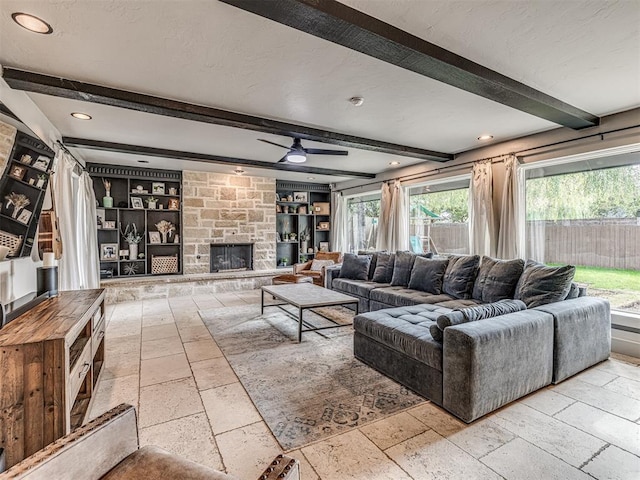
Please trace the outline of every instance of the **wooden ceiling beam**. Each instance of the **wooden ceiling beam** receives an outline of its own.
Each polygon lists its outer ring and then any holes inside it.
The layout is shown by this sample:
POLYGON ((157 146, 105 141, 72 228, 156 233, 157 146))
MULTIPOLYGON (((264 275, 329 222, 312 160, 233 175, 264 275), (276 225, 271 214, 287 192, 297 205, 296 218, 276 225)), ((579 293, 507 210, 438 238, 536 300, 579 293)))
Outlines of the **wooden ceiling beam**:
POLYGON ((572 129, 579 129, 599 125, 598 117, 497 72, 334 0, 219 0, 222 2, 329 41, 488 99, 572 129))
POLYGON ((295 164, 252 160, 183 151, 102 141, 69 137, 63 137, 62 143, 67 147, 98 150, 126 154, 185 160, 200 162, 257 168, 309 174, 372 179, 376 174, 321 168, 295 164))
POLYGON ((6 67, 2 71, 3 78, 10 87, 15 89, 122 108, 158 115, 261 132, 271 134, 298 138, 376 152, 442 162, 453 160, 454 155, 435 151, 343 134, 336 132, 228 111, 164 98, 57 77, 6 67))

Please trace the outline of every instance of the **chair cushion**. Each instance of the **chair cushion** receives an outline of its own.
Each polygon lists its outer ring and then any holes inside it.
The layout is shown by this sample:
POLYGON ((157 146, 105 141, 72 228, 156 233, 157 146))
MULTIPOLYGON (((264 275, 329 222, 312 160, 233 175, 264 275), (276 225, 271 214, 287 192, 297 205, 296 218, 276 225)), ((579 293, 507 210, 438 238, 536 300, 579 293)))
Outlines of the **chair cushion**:
POLYGON ((442 289, 444 274, 450 259, 431 259, 418 256, 415 260, 411 273, 408 288, 438 295, 442 293, 442 289))
POLYGON ((368 272, 371 260, 371 255, 359 255, 348 253, 344 255, 343 262, 340 273, 340 278, 345 278, 355 280, 361 280, 366 281, 368 278, 368 272))
POLYGON ((468 299, 472 298, 472 293, 480 258, 478 255, 450 255, 449 262, 445 272, 442 292, 454 298, 459 299, 468 299))
POLYGON ((575 272, 575 266, 570 265, 557 267, 552 267, 541 264, 532 260, 527 260, 525 267, 516 287, 514 298, 522 301, 530 308, 560 301, 565 299, 571 290, 571 285, 575 272))
POLYGON ((390 284, 392 279, 395 261, 395 254, 385 253, 381 253, 377 254, 376 265, 372 279, 374 282, 390 284))
POLYGON ((495 259, 490 257, 484 256, 481 261, 477 276, 473 289, 472 298, 479 300, 485 303, 496 302, 503 299, 511 299, 514 297, 516 286, 524 268, 524 262, 522 259, 504 260, 495 259))
POLYGON ((176 455, 170 453, 156 446, 145 446, 130 455, 105 475, 101 480, 145 480, 149 479, 160 480, 188 479, 193 480, 232 480, 236 478, 223 473, 195 463, 176 455))
POLYGON ((311 271, 319 272, 321 271, 323 267, 333 265, 336 263, 332 260, 324 260, 314 259, 311 264, 310 268, 308 269, 311 271))

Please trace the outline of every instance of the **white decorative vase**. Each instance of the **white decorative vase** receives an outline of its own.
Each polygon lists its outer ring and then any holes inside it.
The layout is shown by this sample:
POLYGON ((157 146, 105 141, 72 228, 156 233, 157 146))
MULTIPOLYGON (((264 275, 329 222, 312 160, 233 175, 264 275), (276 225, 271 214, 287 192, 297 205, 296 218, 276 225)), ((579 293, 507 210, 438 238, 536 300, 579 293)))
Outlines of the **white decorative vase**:
POLYGON ((162 243, 167 243, 167 232, 161 232, 162 239, 162 243))
POLYGON ((133 260, 137 259, 138 255, 138 244, 136 243, 130 243, 129 246, 129 260, 133 260))

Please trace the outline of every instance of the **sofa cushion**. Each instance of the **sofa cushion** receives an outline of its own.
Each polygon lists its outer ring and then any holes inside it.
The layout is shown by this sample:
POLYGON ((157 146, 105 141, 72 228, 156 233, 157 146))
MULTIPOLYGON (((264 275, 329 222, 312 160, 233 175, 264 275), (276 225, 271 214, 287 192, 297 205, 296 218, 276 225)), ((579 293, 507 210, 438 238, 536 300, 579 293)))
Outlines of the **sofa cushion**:
POLYGON ((371 290, 382 287, 389 286, 389 284, 382 284, 374 282, 338 278, 333 280, 332 289, 348 294, 355 295, 366 298, 369 298, 371 290))
POLYGON ((385 251, 373 251, 361 250, 357 251, 358 255, 371 255, 371 261, 368 273, 368 280, 372 281, 375 270, 377 263, 378 253, 388 253, 385 251))
POLYGON ((480 258, 478 255, 450 255, 449 262, 444 276, 443 289, 443 293, 447 294, 457 299, 468 299, 472 298, 472 293, 480 258))
POLYGON ((401 352, 442 372, 442 345, 434 341, 429 331, 429 327, 439 315, 447 312, 450 310, 430 305, 416 305, 412 306, 375 311, 356 316, 354 320, 354 329, 358 332, 371 338, 397 351, 401 352))
POLYGON ((547 266, 531 260, 527 260, 524 270, 518 282, 515 293, 514 298, 522 301, 530 308, 560 301, 565 299, 569 293, 571 288, 571 283, 575 273, 575 266, 568 265, 564 266, 556 267, 547 266))
POLYGON ((435 305, 452 309, 457 309, 470 307, 481 304, 481 302, 477 300, 473 299, 452 299, 450 296, 449 299, 439 300, 433 304, 435 305))
POLYGON ((340 273, 340 278, 346 278, 356 280, 362 280, 366 281, 368 278, 368 272, 371 260, 371 255, 359 255, 348 253, 343 256, 344 257, 340 273))
POLYGON ((522 259, 502 260, 484 256, 481 261, 477 276, 473 287, 472 298, 479 300, 485 303, 496 302, 503 299, 513 299, 516 287, 524 268, 524 262, 522 259))
POLYGON ((443 331, 447 327, 494 317, 523 310, 527 308, 523 302, 518 300, 505 299, 497 302, 469 307, 461 308, 439 316, 436 320, 435 329, 430 327, 430 332, 435 341, 443 342, 443 331))
POLYGON ((373 277, 372 276, 372 281, 380 283, 385 283, 390 284, 392 277, 394 268, 395 260, 395 254, 385 253, 378 253, 376 261, 376 266, 373 277))
POLYGON ((442 294, 436 295, 417 290, 410 289, 400 286, 384 286, 386 287, 376 288, 370 292, 370 299, 380 303, 395 307, 423 304, 433 304, 453 300, 450 296, 442 294))
POLYGON ((449 259, 431 259, 418 256, 415 260, 411 273, 408 288, 438 295, 442 293, 442 286, 444 277, 444 273, 448 265, 449 259))
POLYGON ((415 253, 399 251, 395 255, 395 261, 391 283, 392 286, 402 286, 407 287, 408 285, 412 269, 416 257, 415 253))

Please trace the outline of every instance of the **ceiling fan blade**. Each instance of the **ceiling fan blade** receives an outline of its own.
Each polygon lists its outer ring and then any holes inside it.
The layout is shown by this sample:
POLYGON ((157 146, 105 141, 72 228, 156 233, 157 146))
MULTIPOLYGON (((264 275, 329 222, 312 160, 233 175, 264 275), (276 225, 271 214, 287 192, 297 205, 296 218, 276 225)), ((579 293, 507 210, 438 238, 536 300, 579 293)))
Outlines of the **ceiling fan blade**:
POLYGON ((275 163, 283 163, 287 162, 287 155, 283 156, 278 162, 275 163))
POLYGON ((286 146, 285 146, 272 142, 268 140, 262 139, 256 139, 259 141, 276 146, 287 149, 288 150, 291 148, 286 146))
POLYGON ((349 152, 344 150, 336 150, 320 149, 308 148, 304 148, 304 151, 309 154, 320 155, 335 155, 344 156, 348 155, 349 152))

